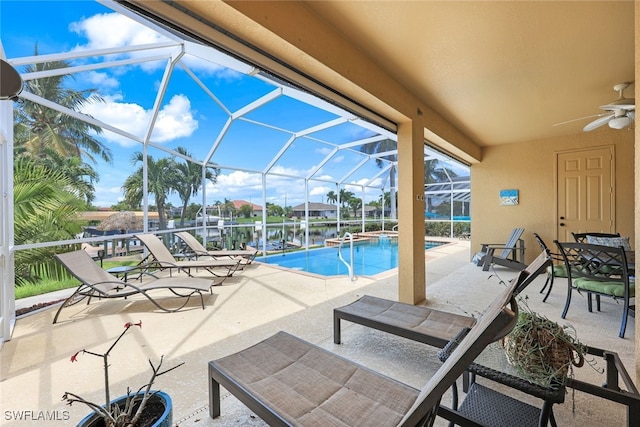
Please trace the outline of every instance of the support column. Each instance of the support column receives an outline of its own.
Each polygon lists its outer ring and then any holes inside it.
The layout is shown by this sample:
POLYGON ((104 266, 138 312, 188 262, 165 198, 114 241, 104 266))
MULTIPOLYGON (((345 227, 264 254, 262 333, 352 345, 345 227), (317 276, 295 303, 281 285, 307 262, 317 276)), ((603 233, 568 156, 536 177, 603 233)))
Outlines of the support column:
POLYGON ((398 254, 399 258, 398 275, 399 301, 405 303, 416 304, 426 299, 426 281, 424 238, 425 234, 424 220, 424 129, 420 122, 414 121, 399 124, 398 131, 398 228, 399 232, 398 243, 398 254))
MULTIPOLYGON (((15 323, 15 256, 13 250, 14 245, 13 182, 13 101, 3 99, 0 103, 0 238, 0 349, 3 342, 10 340, 15 323)), ((0 45, 0 54, 2 53, 0 45)))

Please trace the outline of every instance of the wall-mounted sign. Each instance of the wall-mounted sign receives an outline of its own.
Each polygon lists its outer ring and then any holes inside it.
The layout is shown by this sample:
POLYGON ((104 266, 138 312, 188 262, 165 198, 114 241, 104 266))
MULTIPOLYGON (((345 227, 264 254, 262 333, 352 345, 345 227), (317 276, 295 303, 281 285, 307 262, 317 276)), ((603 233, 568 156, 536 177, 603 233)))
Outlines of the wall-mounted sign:
POLYGON ((508 189, 506 190, 500 190, 500 205, 518 205, 519 201, 519 193, 517 189, 508 189))

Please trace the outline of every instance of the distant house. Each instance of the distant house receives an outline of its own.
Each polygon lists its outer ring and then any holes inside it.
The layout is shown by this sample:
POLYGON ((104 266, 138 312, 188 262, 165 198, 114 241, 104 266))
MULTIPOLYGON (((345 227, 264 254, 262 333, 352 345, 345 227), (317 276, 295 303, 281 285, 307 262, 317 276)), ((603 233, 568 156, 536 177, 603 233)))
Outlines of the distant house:
MULTIPOLYGON (((332 205, 328 204, 320 203, 309 202, 309 218, 337 218, 337 205, 332 205)), ((305 218, 305 203, 292 207, 294 217, 299 218, 305 218)))
MULTIPOLYGON (((377 207, 368 205, 364 205, 365 212, 365 216, 368 217, 373 217, 378 216, 380 211, 377 207)), ((361 211, 359 208, 357 216, 361 216, 361 211)))
POLYGON ((255 217, 262 216, 262 210, 263 210, 262 206, 243 200, 233 200, 232 203, 237 212, 242 206, 246 205, 250 205, 252 208, 252 216, 255 217))
MULTIPOLYGON (((367 218, 372 218, 378 216, 380 216, 380 209, 374 206, 366 205, 364 206, 365 216, 367 218)), ((362 207, 359 207, 355 213, 355 217, 357 218, 361 218, 362 216, 362 207)), ((352 215, 354 213, 352 209, 349 209, 349 215, 352 215)))

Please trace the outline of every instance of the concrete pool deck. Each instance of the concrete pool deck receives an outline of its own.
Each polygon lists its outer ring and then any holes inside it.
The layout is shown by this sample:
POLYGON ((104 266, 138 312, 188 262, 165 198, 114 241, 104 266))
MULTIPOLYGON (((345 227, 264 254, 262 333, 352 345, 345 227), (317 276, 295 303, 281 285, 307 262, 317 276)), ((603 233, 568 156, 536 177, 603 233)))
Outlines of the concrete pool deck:
MULTIPOLYGON (((141 299, 95 301, 89 305, 79 304, 63 310, 59 324, 51 325, 56 308, 49 308, 17 320, 12 340, 5 343, 0 351, 0 406, 3 426, 54 426, 74 424, 90 411, 81 405, 66 406, 60 399, 65 391, 75 392, 98 402, 102 400, 102 367, 99 358, 81 355, 78 363, 70 363, 70 356, 83 348, 101 353, 122 330, 125 322, 142 320, 144 328, 131 331, 118 345, 111 358, 112 394, 117 397, 129 386, 136 387, 144 383, 149 377, 148 359, 155 361, 164 354, 166 368, 185 361, 183 366, 157 380, 155 387, 171 394, 174 405, 174 426, 244 426, 264 424, 233 396, 224 391, 221 418, 209 419, 207 367, 209 361, 245 348, 280 330, 284 330, 415 387, 420 387, 438 367, 437 349, 346 322, 343 326, 343 345, 334 345, 332 338, 332 310, 365 294, 397 300, 397 274, 395 270, 372 278, 361 277, 351 283, 346 277, 322 278, 288 271, 257 263, 212 289, 214 294, 205 298, 206 310, 194 303, 193 308, 173 314, 155 312, 151 304, 141 299), (28 423, 13 416, 28 411, 66 417, 67 421, 45 420, 28 423)), ((460 240, 425 252, 428 303, 430 307, 471 315, 479 314, 502 286, 498 279, 509 280, 516 272, 500 268, 487 273, 470 263, 469 241, 460 240)), ((630 321, 626 340, 616 337, 621 314, 615 303, 603 303, 603 312, 588 313, 581 297, 575 299, 566 321, 574 325, 581 341, 618 352, 630 373, 635 373, 634 326, 630 321)), ((572 414, 571 393, 563 405, 553 406, 559 425, 622 425, 622 408, 576 392, 576 413, 572 414)), ((546 304, 538 292, 545 280, 541 276, 530 286, 529 307, 557 322, 567 288, 558 281, 546 304)), ((577 375, 591 378, 596 385, 604 381, 590 368, 581 368, 577 375)))

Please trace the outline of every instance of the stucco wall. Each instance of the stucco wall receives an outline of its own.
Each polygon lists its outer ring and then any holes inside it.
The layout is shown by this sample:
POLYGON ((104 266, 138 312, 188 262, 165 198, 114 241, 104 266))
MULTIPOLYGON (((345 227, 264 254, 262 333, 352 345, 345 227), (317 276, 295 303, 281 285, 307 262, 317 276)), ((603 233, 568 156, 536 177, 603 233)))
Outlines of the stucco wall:
POLYGON ((612 130, 606 126, 591 132, 583 132, 570 137, 566 137, 484 148, 482 163, 471 166, 472 222, 471 256, 477 251, 482 243, 504 243, 513 227, 524 227, 527 264, 540 252, 533 236, 534 231, 550 246, 556 238, 555 167, 555 157, 558 152, 590 147, 615 146, 615 201, 615 229, 624 236, 630 236, 633 244, 634 236, 634 130, 612 130), (519 204, 515 206, 500 206, 499 201, 500 189, 519 189, 519 204))

